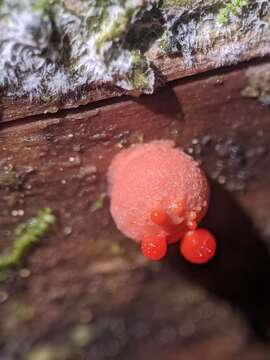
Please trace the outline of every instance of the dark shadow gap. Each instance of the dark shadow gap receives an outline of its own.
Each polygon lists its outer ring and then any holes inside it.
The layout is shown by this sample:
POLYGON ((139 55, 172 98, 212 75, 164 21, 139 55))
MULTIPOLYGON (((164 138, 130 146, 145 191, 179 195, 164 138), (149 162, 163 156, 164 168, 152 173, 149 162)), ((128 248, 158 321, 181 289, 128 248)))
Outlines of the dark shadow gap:
POLYGON ((257 337, 264 340, 269 336, 270 314, 270 288, 269 284, 270 274, 270 257, 266 245, 248 216, 233 198, 231 194, 226 191, 216 184, 212 182, 211 187, 212 191, 211 204, 206 219, 201 225, 211 230, 215 234, 218 241, 218 252, 215 258, 211 262, 206 265, 200 266, 195 266, 186 262, 183 258, 179 256, 178 247, 172 248, 168 257, 168 261, 174 270, 183 274, 192 281, 197 282, 215 296, 224 300, 241 310, 257 337))

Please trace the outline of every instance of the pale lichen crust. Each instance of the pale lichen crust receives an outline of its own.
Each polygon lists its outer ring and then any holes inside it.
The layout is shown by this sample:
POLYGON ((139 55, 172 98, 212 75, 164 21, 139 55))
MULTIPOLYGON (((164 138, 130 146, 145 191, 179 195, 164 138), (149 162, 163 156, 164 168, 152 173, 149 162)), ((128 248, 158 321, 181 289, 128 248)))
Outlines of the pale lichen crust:
POLYGON ((269 39, 270 35, 270 2, 266 0, 149 0, 0 0, 0 94, 45 102, 57 101, 75 93, 82 97, 85 92, 79 90, 89 87, 104 85, 141 93, 153 93, 156 82, 155 72, 148 54, 152 48, 158 49, 158 56, 180 56, 186 66, 199 66, 201 54, 206 55, 208 61, 215 67, 240 62, 247 53, 259 44, 265 49, 263 55, 270 53, 269 39))
POLYGON ((185 0, 164 0, 165 8, 163 12, 165 20, 165 30, 161 42, 161 51, 165 50, 166 54, 177 54, 183 57, 184 62, 188 67, 193 66, 200 65, 200 58, 212 64, 216 67, 233 64, 245 59, 245 55, 253 51, 259 44, 265 51, 260 55, 265 55, 270 53, 270 4, 269 0, 230 0, 226 1, 218 0, 197 0, 193 1, 185 0))
POLYGON ((270 106, 270 63, 265 64, 248 69, 246 74, 248 79, 248 84, 242 92, 242 96, 249 98, 254 98, 261 102, 264 105, 270 106))

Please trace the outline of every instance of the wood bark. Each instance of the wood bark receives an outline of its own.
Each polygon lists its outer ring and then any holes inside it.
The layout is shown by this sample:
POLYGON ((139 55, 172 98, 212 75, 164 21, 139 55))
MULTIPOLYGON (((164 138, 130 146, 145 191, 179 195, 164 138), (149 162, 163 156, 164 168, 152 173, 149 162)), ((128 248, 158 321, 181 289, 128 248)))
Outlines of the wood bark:
MULTIPOLYGON (((270 147, 270 108, 262 104, 258 98, 248 98, 243 95, 250 85, 249 72, 265 65, 255 63, 171 82, 152 96, 107 100, 66 111, 3 123, 0 132, 0 197, 0 250, 4 253, 12 244, 14 227, 37 213, 40 208, 47 206, 52 207, 58 222, 37 247, 25 258, 21 267, 10 272, 7 280, 0 285, 0 359, 39 359, 37 354, 47 351, 53 359, 143 359, 148 358, 197 360, 203 356, 207 359, 267 359, 270 355, 269 346, 259 340, 267 335, 269 320, 269 287, 270 265, 268 250, 270 243, 270 147), (217 257, 207 266, 197 267, 186 263, 178 254, 177 246, 171 248, 167 259, 160 263, 150 263, 141 256, 138 246, 122 236, 115 227, 109 214, 106 177, 107 168, 113 156, 123 148, 138 142, 145 142, 161 138, 170 138, 199 161, 209 177, 212 191, 211 206, 204 224, 217 235, 219 246, 217 257), (81 341, 82 334, 87 335, 85 343, 81 341)), ((32 113, 15 107, 6 102, 7 111, 22 116, 32 113)))

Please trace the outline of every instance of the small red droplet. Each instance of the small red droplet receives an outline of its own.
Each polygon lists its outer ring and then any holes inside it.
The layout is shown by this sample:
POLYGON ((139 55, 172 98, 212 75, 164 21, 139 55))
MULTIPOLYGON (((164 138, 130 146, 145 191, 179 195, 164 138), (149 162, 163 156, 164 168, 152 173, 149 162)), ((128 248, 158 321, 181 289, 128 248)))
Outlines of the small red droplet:
POLYGON ((141 247, 142 252, 146 258, 147 258, 154 261, 160 260, 165 256, 167 251, 167 247, 166 238, 163 236, 148 236, 150 237, 146 237, 142 240, 141 247))
POLYGON ((197 223, 196 221, 188 221, 187 225, 190 230, 195 230, 196 229, 198 224, 197 223))
POLYGON ((151 219, 153 222, 155 224, 160 226, 169 234, 173 232, 175 228, 175 224, 174 224, 169 216, 165 211, 161 209, 157 209, 157 210, 152 211, 150 215, 151 219))
POLYGON ((155 224, 160 225, 166 225, 168 221, 168 216, 165 211, 164 211, 160 209, 158 210, 156 210, 152 211, 151 215, 151 219, 155 224))
POLYGON ((212 233, 205 229, 199 227, 199 229, 188 231, 185 235, 180 243, 180 251, 184 257, 186 259, 192 263, 197 264, 202 264, 208 262, 215 254, 217 245, 216 240, 212 233))

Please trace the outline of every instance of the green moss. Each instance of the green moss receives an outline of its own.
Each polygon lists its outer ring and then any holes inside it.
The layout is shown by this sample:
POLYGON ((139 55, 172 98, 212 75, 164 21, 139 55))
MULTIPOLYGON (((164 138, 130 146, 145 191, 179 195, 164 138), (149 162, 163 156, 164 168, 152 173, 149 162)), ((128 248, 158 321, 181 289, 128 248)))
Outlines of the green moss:
POLYGON ((100 49, 103 45, 104 43, 120 39, 122 35, 126 33, 128 26, 128 25, 131 20, 132 16, 134 13, 134 8, 128 8, 125 13, 121 15, 118 19, 113 22, 107 27, 105 25, 105 29, 99 36, 96 43, 97 48, 100 49))
POLYGON ((134 87, 134 89, 138 90, 142 90, 147 89, 149 85, 149 81, 147 76, 137 68, 135 68, 133 72, 132 82, 134 87))
POLYGON ((55 0, 37 0, 33 2, 32 8, 37 12, 42 13, 46 13, 50 12, 52 6, 55 2, 55 0))
POLYGON ((45 208, 40 210, 36 217, 30 220, 26 223, 20 224, 16 227, 15 232, 15 240, 13 245, 10 251, 6 254, 0 256, 0 274, 4 274, 10 268, 18 266, 25 255, 33 245, 37 244, 41 239, 42 236, 48 231, 50 226, 55 223, 55 217, 52 212, 51 208, 45 208))
POLYGON ((148 89, 149 85, 149 78, 147 73, 148 69, 148 64, 144 56, 141 55, 139 51, 134 51, 132 56, 133 70, 132 68, 131 78, 131 82, 134 89, 139 90, 143 90, 148 89))
POLYGON ((99 32, 102 30, 102 25, 107 21, 109 17, 109 13, 107 9, 107 6, 110 4, 106 1, 102 2, 100 5, 98 1, 96 1, 96 6, 98 7, 98 11, 97 14, 89 16, 86 19, 86 25, 90 32, 98 33, 99 32))
POLYGON ((240 14, 244 7, 246 7, 248 4, 248 0, 230 0, 225 7, 219 10, 218 17, 218 23, 222 24, 220 25, 225 25, 229 23, 230 17, 230 15, 236 15, 240 14))
POLYGON ((191 0, 163 0, 162 2, 162 6, 165 8, 171 8, 185 6, 194 2, 191 0))
POLYGON ((170 45, 168 41, 167 34, 168 33, 164 32, 163 33, 158 41, 159 51, 160 49, 160 55, 164 55, 169 52, 170 48, 170 45))
POLYGON ((101 210, 103 207, 106 196, 106 194, 105 193, 101 193, 97 198, 94 203, 93 203, 91 207, 91 211, 94 212, 98 210, 101 210))

